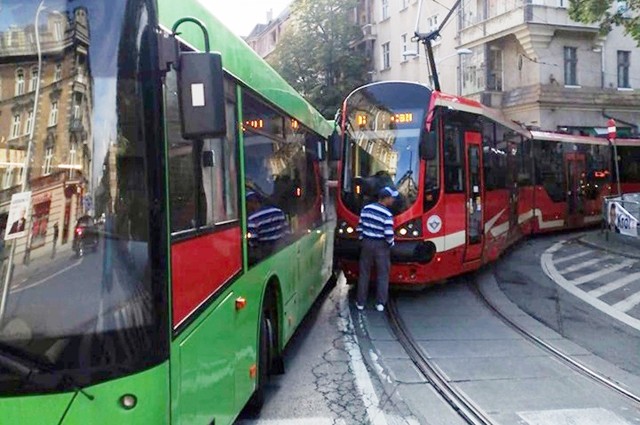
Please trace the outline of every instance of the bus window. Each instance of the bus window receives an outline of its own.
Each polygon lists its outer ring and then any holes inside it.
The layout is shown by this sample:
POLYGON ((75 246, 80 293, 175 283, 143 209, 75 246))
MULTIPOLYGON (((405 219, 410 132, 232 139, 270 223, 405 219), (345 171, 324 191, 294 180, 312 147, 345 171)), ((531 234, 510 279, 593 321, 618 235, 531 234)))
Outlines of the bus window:
POLYGON ((255 264, 288 244, 292 239, 306 234, 321 223, 321 196, 318 158, 317 153, 319 136, 313 134, 296 121, 276 111, 245 92, 243 96, 243 131, 244 143, 246 203, 247 211, 247 229, 249 244, 249 256, 250 264, 255 264), (274 125, 275 121, 284 123, 284 132, 274 125))
MULTIPOLYGON (((182 139, 181 135, 175 72, 167 74, 166 83, 167 87, 166 100, 167 138, 169 145, 169 194, 171 217, 171 232, 175 233, 198 229, 238 219, 237 202, 237 187, 236 170, 236 128, 232 125, 228 125, 226 138, 211 139, 191 141, 182 139)), ((227 123, 237 122, 235 116, 234 85, 227 81, 224 86, 227 97, 227 123)))

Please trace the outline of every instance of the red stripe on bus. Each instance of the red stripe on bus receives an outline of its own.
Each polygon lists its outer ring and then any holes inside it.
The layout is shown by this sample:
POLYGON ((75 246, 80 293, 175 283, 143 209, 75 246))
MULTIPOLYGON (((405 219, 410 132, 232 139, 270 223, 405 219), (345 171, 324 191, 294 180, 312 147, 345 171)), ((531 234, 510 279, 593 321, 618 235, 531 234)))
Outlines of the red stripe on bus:
POLYGON ((235 227, 207 235, 175 243, 171 248, 173 324, 174 328, 187 318, 200 306, 241 270, 242 259, 241 254, 241 231, 239 227, 235 227))

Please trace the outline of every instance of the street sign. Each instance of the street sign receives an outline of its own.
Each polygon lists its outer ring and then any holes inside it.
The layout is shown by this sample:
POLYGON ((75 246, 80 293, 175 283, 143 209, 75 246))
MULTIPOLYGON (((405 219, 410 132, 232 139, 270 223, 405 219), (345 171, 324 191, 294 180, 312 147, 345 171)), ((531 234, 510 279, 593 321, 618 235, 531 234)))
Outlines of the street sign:
POLYGON ((609 140, 611 140, 615 139, 617 134, 615 133, 617 132, 616 127, 616 123, 614 119, 609 119, 607 123, 608 131, 608 136, 609 140))

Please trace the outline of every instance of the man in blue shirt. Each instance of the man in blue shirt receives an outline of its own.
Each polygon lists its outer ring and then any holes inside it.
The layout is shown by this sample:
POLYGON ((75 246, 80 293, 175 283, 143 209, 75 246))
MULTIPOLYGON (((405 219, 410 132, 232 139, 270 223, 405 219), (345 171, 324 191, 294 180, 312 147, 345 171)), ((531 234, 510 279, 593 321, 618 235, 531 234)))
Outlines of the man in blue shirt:
POLYGON ((359 263, 359 274, 356 305, 359 310, 364 310, 368 293, 371 267, 375 262, 377 275, 376 306, 377 311, 383 311, 388 298, 388 294, 390 263, 390 250, 394 243, 393 215, 389 209, 393 204, 398 195, 398 191, 389 186, 385 186, 378 193, 378 202, 369 204, 362 209, 357 230, 362 241, 359 263))

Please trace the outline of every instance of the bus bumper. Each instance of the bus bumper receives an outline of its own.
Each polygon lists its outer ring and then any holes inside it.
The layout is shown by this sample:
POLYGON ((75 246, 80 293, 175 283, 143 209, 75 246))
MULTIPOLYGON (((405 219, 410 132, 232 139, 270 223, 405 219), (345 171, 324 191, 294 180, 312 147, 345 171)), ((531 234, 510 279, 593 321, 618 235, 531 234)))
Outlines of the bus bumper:
MULTIPOLYGON (((391 260, 393 264, 412 263, 417 263, 423 265, 431 262, 436 252, 436 247, 432 242, 428 241, 396 240, 395 244, 391 249, 391 260)), ((334 253, 336 259, 356 261, 359 259, 361 242, 357 239, 349 238, 336 238, 335 242, 334 253)))

